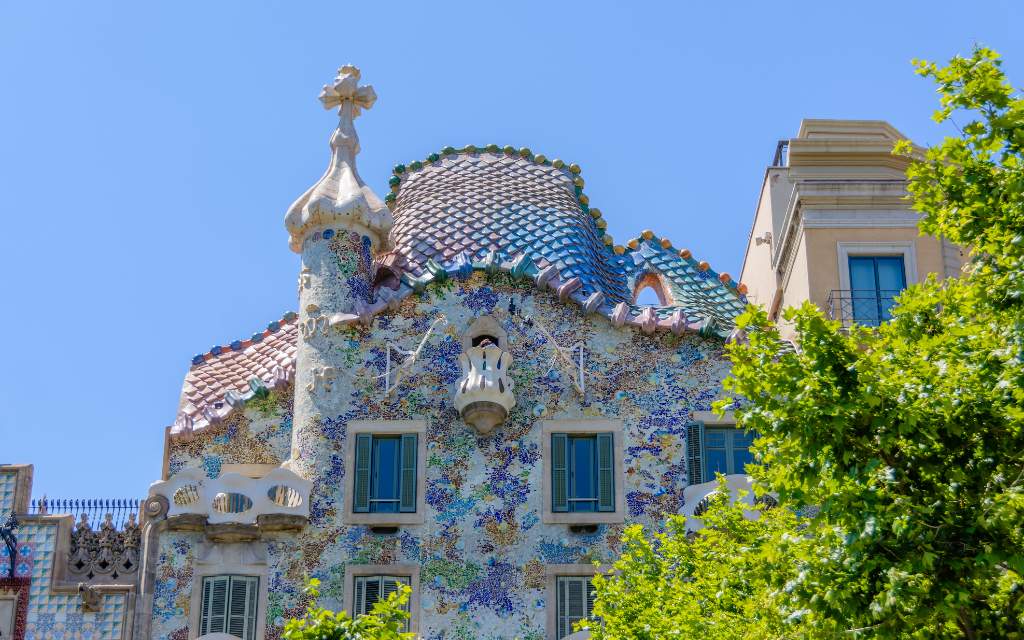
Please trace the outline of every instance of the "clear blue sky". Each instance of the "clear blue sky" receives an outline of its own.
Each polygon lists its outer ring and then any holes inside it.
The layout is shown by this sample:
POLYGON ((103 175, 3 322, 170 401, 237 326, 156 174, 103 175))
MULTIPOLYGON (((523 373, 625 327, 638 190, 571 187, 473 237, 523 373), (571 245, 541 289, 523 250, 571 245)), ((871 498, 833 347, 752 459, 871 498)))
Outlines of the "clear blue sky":
POLYGON ((392 165, 420 158, 446 145, 510 143, 581 164, 592 204, 604 210, 611 234, 621 242, 649 227, 723 271, 737 274, 761 179, 778 139, 793 136, 802 117, 883 118, 920 143, 934 143, 943 133, 928 119, 936 101, 931 84, 912 75, 911 57, 945 59, 980 42, 1003 52, 1015 84, 1024 84, 1024 6, 1011 0, 970 3, 916 2, 506 3, 298 2, 7 2, 0 5, 0 216, 0 295, 5 327, 0 382, 0 461, 36 464, 35 494, 65 497, 141 496, 160 473, 163 429, 173 421, 182 380, 193 354, 253 333, 295 306, 298 257, 289 251, 282 220, 287 205, 323 173, 334 116, 322 110, 315 96, 342 63, 353 62, 379 93, 377 106, 357 121, 362 141, 361 174, 383 196, 392 165))

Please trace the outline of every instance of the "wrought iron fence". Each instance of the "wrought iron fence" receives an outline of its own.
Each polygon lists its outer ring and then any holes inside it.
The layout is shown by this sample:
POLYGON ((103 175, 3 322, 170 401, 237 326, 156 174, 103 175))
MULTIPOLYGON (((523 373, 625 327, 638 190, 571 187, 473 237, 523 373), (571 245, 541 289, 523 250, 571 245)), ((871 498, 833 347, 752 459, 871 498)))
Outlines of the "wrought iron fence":
POLYGON ((890 319, 895 297, 899 295, 900 290, 886 290, 865 289, 861 290, 831 290, 827 302, 827 312, 830 319, 841 321, 844 327, 848 327, 854 324, 865 326, 876 326, 890 319))
POLYGON ((88 522, 93 529, 98 529, 109 513, 112 525, 118 530, 123 529, 125 524, 128 520, 129 514, 135 514, 137 522, 141 501, 135 498, 115 499, 65 499, 44 497, 37 499, 33 499, 30 504, 29 513, 38 515, 47 514, 55 515, 72 514, 78 522, 82 514, 86 515, 88 522))

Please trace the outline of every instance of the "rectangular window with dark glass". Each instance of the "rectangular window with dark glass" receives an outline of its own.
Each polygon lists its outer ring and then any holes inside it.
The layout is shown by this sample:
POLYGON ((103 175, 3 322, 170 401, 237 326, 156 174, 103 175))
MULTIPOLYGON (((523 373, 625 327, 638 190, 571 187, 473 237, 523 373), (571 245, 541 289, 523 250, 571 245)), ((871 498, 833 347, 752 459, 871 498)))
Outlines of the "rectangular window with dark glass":
POLYGON ((552 512, 615 512, 614 484, 613 433, 582 434, 554 433, 551 441, 552 499, 552 512))
POLYGON ((891 309, 894 303, 894 299, 906 286, 904 262, 902 256, 849 256, 850 294, 854 322, 866 326, 876 326, 891 319, 891 309))
POLYGON ((750 449, 756 434, 733 428, 704 428, 704 481, 711 481, 715 479, 717 473, 728 475, 745 473, 745 466, 753 462, 753 457, 750 449))
POLYGON ((383 435, 361 433, 356 435, 353 511, 357 513, 407 513, 416 511, 418 440, 417 434, 383 435))

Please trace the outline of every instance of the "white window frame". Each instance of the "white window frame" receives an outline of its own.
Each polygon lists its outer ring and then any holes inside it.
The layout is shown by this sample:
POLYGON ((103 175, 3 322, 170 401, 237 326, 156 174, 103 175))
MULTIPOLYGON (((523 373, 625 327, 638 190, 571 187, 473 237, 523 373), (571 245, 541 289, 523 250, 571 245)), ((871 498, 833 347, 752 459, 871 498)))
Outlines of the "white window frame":
POLYGON ((407 578, 411 591, 408 603, 409 619, 408 631, 415 634, 419 633, 420 605, 420 565, 415 563, 398 563, 394 564, 350 564, 346 566, 344 597, 344 609, 351 616, 355 616, 355 581, 357 577, 378 576, 385 576, 407 578))
POLYGON ((571 420, 551 420, 543 421, 541 430, 542 484, 541 498, 543 502, 541 511, 543 524, 591 525, 589 524, 619 524, 625 521, 624 427, 622 420, 590 419, 575 419, 571 420), (552 507, 552 488, 551 475, 552 471, 551 436, 555 433, 566 433, 572 435, 607 433, 613 433, 613 465, 615 510, 602 512, 553 512, 552 507))
POLYGON ((229 544, 202 542, 196 548, 196 560, 194 565, 193 586, 190 601, 189 631, 188 638, 194 640, 201 637, 202 605, 202 587, 204 578, 226 575, 253 577, 258 579, 258 593, 256 605, 256 624, 254 640, 263 640, 265 636, 269 578, 267 568, 266 543, 235 543, 229 544))
POLYGON ((426 468, 426 442, 427 422, 423 420, 371 421, 358 420, 349 422, 347 426, 346 440, 344 493, 342 497, 343 505, 343 523, 348 524, 355 524, 371 526, 392 526, 421 525, 425 522, 426 468), (355 451, 356 437, 360 434, 366 434, 386 436, 392 435, 417 434, 417 475, 416 508, 415 512, 397 512, 391 513, 369 512, 355 512, 353 502, 355 483, 355 451))
POLYGON ((851 291, 851 282, 849 270, 849 258, 860 256, 877 256, 881 257, 898 256, 903 257, 904 272, 906 287, 918 282, 916 247, 915 241, 874 242, 845 242, 841 241, 837 243, 837 251, 840 283, 839 290, 851 291))

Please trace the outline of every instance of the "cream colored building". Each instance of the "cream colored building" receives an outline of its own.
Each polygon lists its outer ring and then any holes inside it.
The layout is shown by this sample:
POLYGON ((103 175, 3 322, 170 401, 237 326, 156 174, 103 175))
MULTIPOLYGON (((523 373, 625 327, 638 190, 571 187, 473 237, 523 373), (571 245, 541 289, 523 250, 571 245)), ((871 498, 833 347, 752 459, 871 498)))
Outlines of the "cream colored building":
MULTIPOLYGON (((781 320, 782 309, 810 300, 833 318, 872 326, 887 319, 893 296, 906 286, 921 281, 932 272, 946 277, 958 274, 963 262, 963 251, 947 241, 920 235, 917 224, 920 215, 911 209, 907 197, 905 171, 909 160, 891 154, 895 142, 906 137, 883 120, 803 120, 796 138, 780 141, 772 165, 766 169, 742 268, 741 281, 747 285, 749 301, 764 305, 774 320, 781 320)), ((783 335, 792 338, 792 329, 783 325, 783 335)))

